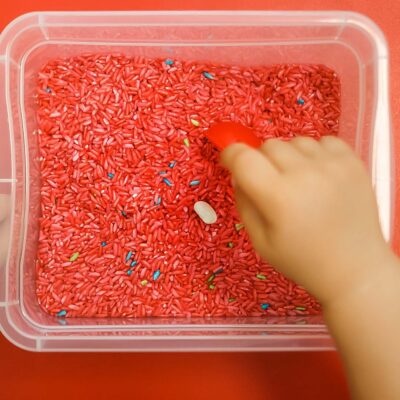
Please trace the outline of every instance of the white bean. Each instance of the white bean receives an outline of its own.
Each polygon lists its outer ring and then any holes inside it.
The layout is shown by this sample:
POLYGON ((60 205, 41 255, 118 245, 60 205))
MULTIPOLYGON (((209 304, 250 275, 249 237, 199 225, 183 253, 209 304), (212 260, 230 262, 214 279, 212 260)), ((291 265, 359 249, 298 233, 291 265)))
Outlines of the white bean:
POLYGON ((214 209, 207 202, 203 201, 197 201, 194 205, 194 210, 204 223, 209 224, 214 224, 217 220, 217 215, 214 209))

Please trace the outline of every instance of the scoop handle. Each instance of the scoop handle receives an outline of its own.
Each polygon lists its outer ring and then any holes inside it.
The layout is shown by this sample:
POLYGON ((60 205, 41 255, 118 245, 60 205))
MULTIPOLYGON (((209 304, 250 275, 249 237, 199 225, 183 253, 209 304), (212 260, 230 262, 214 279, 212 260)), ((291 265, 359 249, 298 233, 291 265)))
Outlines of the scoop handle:
POLYGON ((218 149, 223 150, 228 146, 234 143, 244 143, 252 147, 257 148, 263 143, 254 133, 251 129, 244 126, 238 123, 230 122, 220 122, 210 127, 205 133, 206 136, 218 149))

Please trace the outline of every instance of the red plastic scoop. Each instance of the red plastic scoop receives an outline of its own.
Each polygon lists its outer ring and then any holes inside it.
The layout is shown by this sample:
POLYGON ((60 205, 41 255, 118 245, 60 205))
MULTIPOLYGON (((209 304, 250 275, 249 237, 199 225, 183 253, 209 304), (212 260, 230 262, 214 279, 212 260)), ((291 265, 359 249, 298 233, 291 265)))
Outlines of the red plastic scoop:
POLYGON ((257 148, 262 144, 262 141, 254 134, 252 130, 240 124, 232 122, 222 122, 211 126, 208 130, 204 132, 208 139, 217 147, 222 150, 231 144, 239 142, 244 143, 252 147, 257 148))

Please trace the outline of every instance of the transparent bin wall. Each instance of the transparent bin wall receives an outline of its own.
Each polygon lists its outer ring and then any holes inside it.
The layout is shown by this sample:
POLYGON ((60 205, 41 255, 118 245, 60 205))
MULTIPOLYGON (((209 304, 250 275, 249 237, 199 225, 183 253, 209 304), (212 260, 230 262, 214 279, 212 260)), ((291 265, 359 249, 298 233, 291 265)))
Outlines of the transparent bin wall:
POLYGON ((8 261, 0 263, 0 323, 5 334, 20 347, 38 350, 205 350, 266 350, 331 348, 332 344, 321 317, 179 319, 175 318, 101 319, 75 319, 59 320, 47 314, 38 306, 35 290, 35 262, 39 230, 40 176, 37 138, 33 135, 36 125, 34 97, 35 81, 38 70, 50 59, 91 52, 121 52, 125 54, 186 59, 242 65, 261 65, 275 63, 322 63, 336 71, 342 83, 342 111, 339 136, 352 145, 368 166, 378 197, 383 228, 386 236, 391 237, 392 204, 390 134, 389 114, 387 108, 387 50, 381 31, 367 19, 356 14, 338 12, 318 13, 236 13, 232 12, 208 13, 178 13, 40 13, 25 15, 9 26, 0 41, 0 77, 4 92, 1 96, 0 105, 3 118, 0 138, 0 188, 13 199, 13 207, 10 220, 10 241, 8 261))

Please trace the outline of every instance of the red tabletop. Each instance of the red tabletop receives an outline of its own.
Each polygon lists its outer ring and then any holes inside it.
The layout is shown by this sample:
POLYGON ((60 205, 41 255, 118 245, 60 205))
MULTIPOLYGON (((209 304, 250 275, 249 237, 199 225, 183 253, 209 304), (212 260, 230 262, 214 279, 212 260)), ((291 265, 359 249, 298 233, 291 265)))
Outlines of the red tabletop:
MULTIPOLYGON (((209 399, 237 400, 302 399, 347 399, 348 395, 343 370, 337 354, 332 352, 274 353, 131 354, 59 353, 48 354, 30 353, 16 348, 0 335, 0 396, 1 400, 70 399, 135 399, 186 400, 209 399)), ((71 10, 118 10, 181 9, 183 4, 188 9, 263 9, 267 10, 292 9, 314 10, 312 9, 352 10, 364 13, 377 22, 384 32, 389 42, 391 59, 391 99, 394 132, 400 132, 400 40, 400 25, 398 19, 400 12, 400 2, 396 0, 285 0, 192 0, 185 2, 181 0, 34 0, 4 0, 0 14, 0 29, 20 14, 32 11, 71 10)), ((395 149, 399 147, 400 135, 395 136, 395 149)), ((400 240, 399 229, 394 238, 395 244, 400 240)), ((395 170, 400 171, 400 162, 395 170)), ((394 224, 399 225, 398 216, 394 224)))

